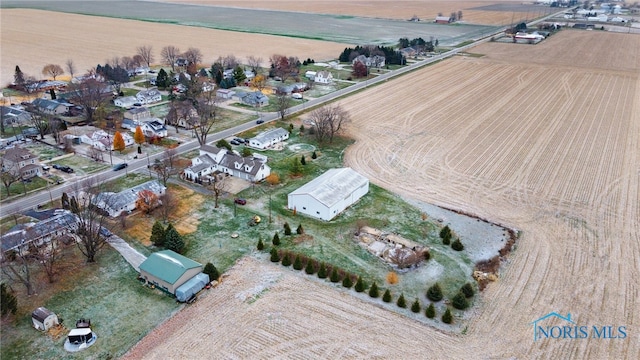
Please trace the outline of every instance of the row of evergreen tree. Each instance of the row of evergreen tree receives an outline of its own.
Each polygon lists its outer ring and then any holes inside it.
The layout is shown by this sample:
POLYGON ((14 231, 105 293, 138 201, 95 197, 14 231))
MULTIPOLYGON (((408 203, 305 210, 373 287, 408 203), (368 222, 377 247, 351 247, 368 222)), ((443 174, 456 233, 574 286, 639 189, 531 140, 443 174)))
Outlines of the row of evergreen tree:
POLYGON ((339 62, 349 62, 353 59, 352 54, 363 55, 369 57, 376 54, 382 54, 385 58, 385 63, 389 65, 406 65, 406 58, 397 50, 392 47, 380 46, 359 46, 359 45, 354 48, 347 47, 343 51, 339 56, 339 62))
POLYGON ((185 247, 185 243, 182 237, 170 222, 166 228, 158 221, 156 221, 153 226, 151 232, 150 240, 155 246, 162 247, 173 251, 177 253, 182 253, 185 247))

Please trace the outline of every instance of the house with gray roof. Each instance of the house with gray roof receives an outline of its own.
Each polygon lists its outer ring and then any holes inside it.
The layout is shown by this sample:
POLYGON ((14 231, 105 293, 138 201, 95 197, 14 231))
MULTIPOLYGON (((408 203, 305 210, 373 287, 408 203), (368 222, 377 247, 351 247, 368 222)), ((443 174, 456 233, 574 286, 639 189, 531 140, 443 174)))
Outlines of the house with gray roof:
POLYGON ((242 103, 250 106, 257 107, 267 106, 269 103, 269 98, 260 91, 256 91, 252 92, 237 92, 237 96, 242 103))
POLYGON ((254 137, 249 139, 249 146, 262 150, 267 149, 272 147, 276 144, 284 141, 289 138, 289 132, 282 128, 273 128, 262 132, 258 134, 254 137))
POLYGON ((77 227, 77 219, 76 215, 67 210, 60 210, 55 212, 53 217, 34 223, 29 223, 15 228, 4 234, 0 238, 0 244, 3 254, 8 251, 12 250, 16 250, 21 247, 27 247, 32 244, 38 247, 50 242, 52 238, 57 237, 70 236, 75 238, 74 232, 77 227))
POLYGON ((270 173, 270 168, 266 163, 265 159, 252 156, 247 157, 243 157, 233 152, 213 146, 207 145, 203 145, 199 151, 200 155, 192 160, 192 165, 184 170, 184 175, 186 179, 194 181, 206 179, 212 174, 217 173, 224 173, 242 179, 253 182, 263 181, 270 173))
POLYGON ((94 198, 92 199, 92 203, 99 208, 107 212, 112 217, 117 217, 123 212, 130 212, 136 209, 136 202, 138 199, 138 192, 145 190, 149 190, 159 197, 165 194, 166 190, 166 187, 156 180, 152 180, 117 193, 109 192, 104 192, 99 194, 94 198))
POLYGON ((117 106, 123 108, 130 108, 134 106, 134 104, 139 103, 139 101, 136 97, 132 96, 123 96, 117 98, 113 101, 115 106, 117 106))
POLYGON ((41 167, 39 163, 38 157, 26 149, 19 147, 14 147, 6 150, 2 156, 2 172, 9 172, 12 174, 19 174, 22 179, 26 179, 41 175, 41 167))
POLYGON ((146 107, 135 107, 128 110, 123 114, 123 118, 125 119, 136 120, 140 120, 151 117, 151 115, 150 110, 146 107))
POLYGON ((0 116, 4 126, 17 126, 21 125, 26 124, 31 120, 31 114, 28 112, 13 106, 0 106, 0 116))
POLYGON ((318 177, 299 188, 288 194, 288 208, 297 212, 322 220, 329 221, 347 208, 355 203, 369 191, 369 180, 365 177, 350 168, 338 168, 336 169, 330 169, 318 177))
POLYGON ((51 100, 40 98, 33 100, 31 104, 39 111, 48 114, 63 114, 68 112, 70 108, 75 105, 69 103, 65 101, 51 100))
POLYGON ((143 90, 141 91, 136 94, 137 101, 143 104, 149 104, 156 103, 162 101, 162 96, 160 92, 157 88, 151 88, 153 89, 143 90))
MULTIPOLYGON (((160 119, 156 118, 151 118, 140 121, 141 129, 145 137, 158 137, 163 138, 168 136, 168 130, 160 119)), ((135 127, 131 130, 135 132, 135 127)))

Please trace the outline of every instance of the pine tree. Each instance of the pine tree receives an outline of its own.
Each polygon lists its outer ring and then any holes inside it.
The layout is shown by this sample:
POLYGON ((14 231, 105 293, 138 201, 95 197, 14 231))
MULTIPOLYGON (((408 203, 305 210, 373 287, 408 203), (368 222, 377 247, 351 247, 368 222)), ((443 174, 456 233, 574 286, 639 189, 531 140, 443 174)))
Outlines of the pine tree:
POLYGON ((280 245, 280 240, 279 236, 277 232, 275 232, 272 242, 274 246, 276 246, 280 245))
POLYGON ((284 252, 282 258, 282 265, 285 266, 290 266, 291 264, 291 260, 290 255, 288 252, 284 252))
POLYGON ((302 124, 299 129, 301 135, 304 134, 305 128, 303 124, 302 124))
POLYGON ((449 308, 447 308, 447 309, 441 318, 442 321, 447 324, 451 324, 453 322, 453 318, 449 308))
POLYGON ((294 126, 292 123, 290 123, 288 129, 289 134, 291 134, 293 132, 294 126))
POLYGON ((420 303, 418 299, 419 298, 416 298, 411 307, 411 311, 415 313, 419 313, 421 309, 420 303))
POLYGON ((466 283, 466 284, 462 286, 460 290, 464 295, 466 298, 470 298, 474 296, 474 291, 473 287, 471 283, 466 283))
POLYGON ((311 157, 313 159, 317 159, 317 155, 315 150, 314 150, 311 157))
POLYGON ((317 274, 318 278, 323 279, 325 279, 327 276, 327 271, 326 266, 324 262, 321 262, 320 267, 317 274))
POLYGON ((309 259, 305 268, 305 272, 310 275, 315 273, 315 270, 314 261, 313 261, 310 259, 309 259))
POLYGON ((463 310, 467 308, 468 308, 469 304, 465 296, 462 292, 458 292, 453 298, 452 300, 452 304, 456 309, 463 310))
POLYGON ((274 248, 272 248, 270 252, 271 258, 270 256, 270 261, 273 262, 279 262, 280 260, 277 250, 274 248))
POLYGON ((456 251, 462 251, 464 248, 464 246, 459 239, 456 239, 452 244, 451 242, 451 247, 456 251))
POLYGON ((374 281, 369 290, 369 296, 373 298, 378 298, 379 296, 379 290, 377 285, 374 281))
POLYGON ((439 283, 436 282, 435 284, 430 287, 427 291, 427 298, 435 302, 442 300, 443 296, 439 283))
POLYGON ((427 308, 425 312, 426 317, 431 319, 435 317, 436 314, 434 306, 432 302, 427 308))
POLYGON ((24 74, 21 70, 18 65, 16 65, 14 75, 14 82, 17 87, 22 90, 25 84, 25 78, 24 74))
POLYGON ((80 212, 79 207, 77 200, 75 196, 72 196, 70 200, 70 211, 76 214, 80 212))
POLYGON ((257 245, 257 250, 261 250, 260 251, 264 249, 264 244, 261 238, 260 237, 257 245))
POLYGON ((342 286, 346 288, 350 288, 353 286, 353 282, 350 275, 349 277, 348 273, 343 279, 342 284, 342 286))
POLYGON ((287 223, 289 222, 285 222, 284 225, 284 234, 287 235, 287 236, 292 234, 292 231, 289 224, 287 223))
POLYGON ((210 262, 208 262, 205 266, 202 272, 210 276, 209 277, 210 281, 218 280, 220 276, 219 272, 215 266, 210 262))
POLYGON ((300 235, 303 234, 304 234, 304 229, 300 223, 296 230, 296 233, 300 235))
POLYGON ((389 303, 392 301, 392 297, 390 292, 388 288, 384 293, 382 299, 384 302, 389 303))
POLYGON ((449 245, 452 235, 451 231, 448 225, 446 225, 440 232, 440 234, 439 234, 442 240, 444 245, 449 245))
POLYGON ((337 267, 333 267, 330 277, 330 281, 336 283, 340 281, 340 279, 337 267))
POLYGON ((402 308, 406 308, 407 306, 406 301, 403 294, 401 294, 396 303, 398 307, 402 308))
POLYGON ((165 230, 161 223, 158 221, 156 221, 153 226, 151 230, 151 232, 150 241, 156 246, 161 247, 159 246, 164 246, 165 242, 165 230))
POLYGON ((173 226, 167 228, 165 235, 165 241, 164 246, 168 249, 173 251, 177 253, 181 253, 184 249, 185 244, 181 236, 173 226))
POLYGON ((69 210, 70 206, 70 201, 67 193, 65 192, 63 192, 61 198, 61 204, 63 209, 68 210, 69 210))
POLYGON ((301 163, 302 165, 306 165, 306 160, 305 155, 302 155, 301 159, 301 163))
POLYGON ((121 152, 125 149, 126 146, 122 135, 119 131, 116 131, 114 136, 113 138, 113 142, 112 147, 113 145, 113 150, 121 152))
POLYGON ((359 276, 355 285, 355 288, 356 292, 362 292, 366 290, 366 285, 363 280, 361 276, 359 276))
POLYGON ((14 294, 8 291, 6 284, 0 282, 0 299, 1 315, 3 316, 9 313, 14 314, 17 312, 17 299, 14 294))
POLYGON ((302 262, 300 258, 300 255, 296 255, 293 265, 293 268, 296 270, 302 270, 303 267, 302 262))

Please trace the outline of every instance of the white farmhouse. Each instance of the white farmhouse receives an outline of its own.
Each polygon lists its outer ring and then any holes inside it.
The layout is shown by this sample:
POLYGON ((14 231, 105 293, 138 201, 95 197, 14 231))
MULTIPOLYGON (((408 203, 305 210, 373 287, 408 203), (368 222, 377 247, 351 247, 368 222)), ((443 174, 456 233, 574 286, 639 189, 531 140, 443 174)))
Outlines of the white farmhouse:
POLYGON ((184 175, 187 180, 198 181, 203 179, 216 172, 223 173, 242 179, 253 182, 257 182, 265 179, 270 173, 270 168, 266 163, 266 158, 250 156, 248 157, 242 157, 232 152, 209 145, 202 145, 199 151, 200 155, 192 160, 192 165, 184 170, 184 175))
POLYGON ((282 128, 274 128, 265 131, 258 134, 254 137, 249 139, 249 146, 259 149, 263 150, 269 148, 278 143, 287 140, 289 137, 289 132, 282 128))
POLYGON ((141 91, 136 94, 136 98, 140 103, 145 104, 150 104, 162 101, 162 96, 159 90, 155 88, 141 91))
POLYGON ((333 80, 333 76, 331 72, 324 70, 317 72, 316 76, 315 74, 314 82, 324 84, 330 84, 333 80))
POLYGON ((119 97, 114 100, 114 105, 123 108, 130 108, 134 106, 134 104, 138 103, 139 102, 136 97, 132 96, 122 96, 124 97, 119 97))
POLYGON ((322 220, 329 221, 350 206, 355 203, 369 191, 369 180, 350 168, 339 168, 329 170, 320 176, 299 188, 288 195, 288 208, 297 212, 322 220))

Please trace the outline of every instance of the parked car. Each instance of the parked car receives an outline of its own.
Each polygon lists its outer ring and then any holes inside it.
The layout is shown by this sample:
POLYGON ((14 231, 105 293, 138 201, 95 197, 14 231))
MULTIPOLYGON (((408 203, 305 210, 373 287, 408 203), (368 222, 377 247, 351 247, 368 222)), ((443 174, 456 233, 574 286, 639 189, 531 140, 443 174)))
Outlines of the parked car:
POLYGON ((257 120, 256 122, 257 124, 261 124, 264 123, 264 120, 257 120))
POLYGON ((234 201, 236 204, 242 205, 246 205, 246 199, 240 198, 235 198, 234 201))
POLYGON ((231 140, 229 143, 233 145, 240 145, 240 144, 239 142, 235 140, 231 140))
POLYGON ((113 165, 113 171, 118 171, 124 169, 128 167, 128 164, 126 163, 122 163, 118 164, 117 163, 114 167, 113 165))
POLYGON ((67 173, 72 173, 75 171, 70 167, 65 165, 61 165, 55 164, 54 163, 53 168, 67 173))
POLYGON ((99 233, 106 238, 107 238, 113 235, 107 228, 103 227, 101 227, 99 233))
POLYGON ((42 165, 42 169, 45 171, 51 170, 50 169, 51 167, 47 165, 42 165))
POLYGON ((235 141, 242 144, 243 143, 245 143, 245 139, 241 138, 236 138, 232 139, 235 140, 235 141))

